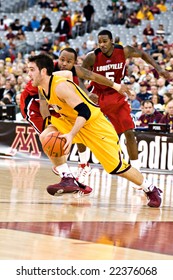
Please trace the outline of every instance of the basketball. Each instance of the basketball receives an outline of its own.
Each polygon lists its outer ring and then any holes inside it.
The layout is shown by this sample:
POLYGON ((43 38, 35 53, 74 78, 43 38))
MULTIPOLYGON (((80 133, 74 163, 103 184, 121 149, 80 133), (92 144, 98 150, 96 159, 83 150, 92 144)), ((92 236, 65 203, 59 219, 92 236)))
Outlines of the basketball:
POLYGON ((45 154, 50 157, 60 157, 64 155, 64 151, 63 148, 66 142, 66 140, 65 138, 61 138, 58 136, 62 134, 59 132, 50 132, 44 139, 42 143, 43 151, 44 149, 45 154))

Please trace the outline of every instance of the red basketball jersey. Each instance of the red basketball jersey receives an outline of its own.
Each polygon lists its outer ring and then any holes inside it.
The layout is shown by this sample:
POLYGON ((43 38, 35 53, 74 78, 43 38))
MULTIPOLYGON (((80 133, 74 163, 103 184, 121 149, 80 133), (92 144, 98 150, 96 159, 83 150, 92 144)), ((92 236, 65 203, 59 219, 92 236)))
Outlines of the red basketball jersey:
MULTIPOLYGON (((95 50, 95 55, 96 57, 93 69, 93 72, 97 73, 117 83, 121 83, 121 80, 124 74, 125 68, 125 57, 123 47, 120 45, 114 45, 114 49, 112 55, 109 57, 102 53, 102 52, 99 48, 95 50)), ((114 89, 94 82, 90 82, 94 87, 92 91, 98 95, 102 93, 108 95, 116 92, 115 91, 114 89)))
MULTIPOLYGON (((98 103, 103 114, 108 117, 115 129, 119 135, 130 129, 134 129, 134 123, 131 117, 130 112, 130 107, 125 96, 119 93, 115 89, 102 85, 98 84, 94 82, 91 82, 91 92, 98 95, 98 103)), ((115 44, 113 52, 110 57, 103 54, 99 48, 95 50, 95 55, 96 57, 94 65, 93 72, 100 74, 106 77, 116 83, 121 83, 121 79, 123 78, 125 70, 125 56, 123 46, 115 44)))

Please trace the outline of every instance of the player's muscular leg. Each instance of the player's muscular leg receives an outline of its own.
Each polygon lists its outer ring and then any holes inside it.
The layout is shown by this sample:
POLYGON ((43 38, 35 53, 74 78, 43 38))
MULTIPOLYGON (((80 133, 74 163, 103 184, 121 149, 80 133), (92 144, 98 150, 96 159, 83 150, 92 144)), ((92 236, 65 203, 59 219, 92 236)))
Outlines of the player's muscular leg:
POLYGON ((125 178, 135 184, 139 186, 142 185, 143 181, 144 181, 144 177, 143 177, 142 173, 141 173, 135 168, 131 167, 130 169, 123 173, 119 174, 116 174, 119 176, 125 178))
POLYGON ((138 158, 138 149, 137 144, 133 130, 128 130, 124 132, 126 139, 126 144, 128 153, 130 160, 137 160, 138 158))

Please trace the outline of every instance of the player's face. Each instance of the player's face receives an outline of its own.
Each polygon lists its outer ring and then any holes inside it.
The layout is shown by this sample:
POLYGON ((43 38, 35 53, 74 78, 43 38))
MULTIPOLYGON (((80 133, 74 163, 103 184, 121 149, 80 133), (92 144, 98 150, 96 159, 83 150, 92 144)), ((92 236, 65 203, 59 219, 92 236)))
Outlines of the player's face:
POLYGON ((98 36, 98 43, 99 47, 104 54, 109 55, 112 53, 113 47, 113 40, 112 40, 107 36, 109 35, 102 35, 98 36))
POLYGON ((61 71, 62 70, 67 70, 71 71, 71 70, 73 67, 75 63, 75 55, 72 53, 68 52, 64 50, 65 51, 62 51, 59 57, 58 61, 58 65, 61 71))
POLYGON ((28 74, 31 80, 32 86, 36 87, 40 85, 42 78, 42 76, 38 68, 34 62, 29 62, 28 65, 28 74))

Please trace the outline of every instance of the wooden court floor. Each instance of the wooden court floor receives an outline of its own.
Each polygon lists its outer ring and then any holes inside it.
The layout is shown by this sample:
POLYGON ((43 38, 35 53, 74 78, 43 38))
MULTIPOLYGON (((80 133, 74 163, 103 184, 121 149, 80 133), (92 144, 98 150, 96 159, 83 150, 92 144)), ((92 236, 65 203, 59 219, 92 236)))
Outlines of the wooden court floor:
MULTIPOLYGON (((124 179, 114 176, 109 175, 98 165, 92 165, 92 172, 86 183, 90 185, 93 189, 93 193, 89 196, 79 198, 74 195, 66 195, 58 197, 50 196, 46 191, 47 185, 59 182, 59 177, 52 173, 51 168, 51 163, 47 160, 28 160, 1 158, 0 161, 0 259, 3 260, 151 260, 173 260, 173 176, 164 174, 154 174, 144 173, 145 177, 150 179, 159 187, 163 190, 163 202, 161 208, 157 209, 147 207, 147 200, 143 192, 138 190, 134 190, 130 184, 124 179)), ((72 172, 76 172, 77 167, 77 163, 69 163, 72 172)))

